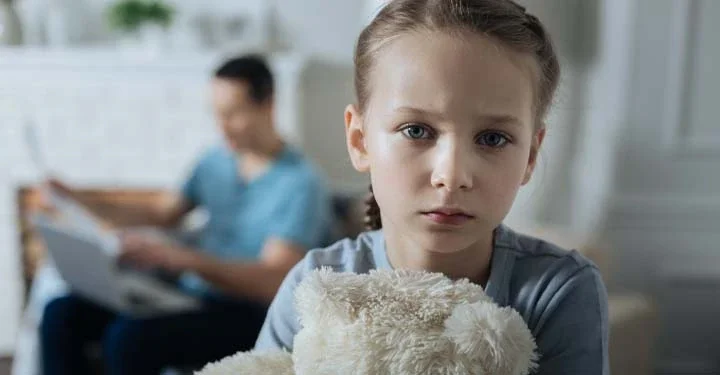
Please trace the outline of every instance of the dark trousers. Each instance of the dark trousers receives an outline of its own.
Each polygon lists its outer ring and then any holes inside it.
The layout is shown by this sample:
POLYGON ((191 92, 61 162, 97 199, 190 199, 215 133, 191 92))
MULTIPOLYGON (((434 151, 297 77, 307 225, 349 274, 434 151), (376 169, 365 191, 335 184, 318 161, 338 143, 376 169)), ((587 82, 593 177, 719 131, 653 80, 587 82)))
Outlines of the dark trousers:
POLYGON ((146 319, 135 319, 117 315, 100 306, 74 295, 54 299, 45 309, 41 329, 42 368, 45 375, 91 375, 93 371, 86 351, 90 343, 98 343, 101 347, 103 364, 106 375, 158 375, 166 367, 200 367, 204 364, 253 347, 265 317, 267 307, 250 303, 207 301, 203 310, 146 319))

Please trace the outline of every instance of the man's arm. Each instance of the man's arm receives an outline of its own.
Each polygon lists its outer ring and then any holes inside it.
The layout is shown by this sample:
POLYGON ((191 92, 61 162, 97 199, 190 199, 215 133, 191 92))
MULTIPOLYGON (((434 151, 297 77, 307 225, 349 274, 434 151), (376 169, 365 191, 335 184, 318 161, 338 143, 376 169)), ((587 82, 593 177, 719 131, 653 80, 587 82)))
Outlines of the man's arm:
MULTIPOLYGON (((204 252, 171 248, 161 244, 143 243, 142 239, 137 239, 137 245, 127 240, 123 246, 128 260, 151 266, 158 266, 173 271, 192 271, 226 293, 267 303, 271 302, 286 275, 294 265, 300 261, 306 252, 321 243, 329 224, 329 197, 320 182, 312 178, 306 178, 295 182, 292 195, 283 196, 284 201, 279 202, 283 210, 277 217, 267 222, 268 237, 265 241, 257 261, 249 262, 241 262, 217 258, 204 252)), ((187 197, 193 198, 192 189, 185 189, 187 197)))
POLYGON ((186 270, 193 271, 215 286, 229 294, 269 304, 275 296, 282 282, 288 273, 302 258, 306 249, 281 239, 271 238, 266 243, 262 251, 260 259, 256 262, 226 262, 208 255, 196 251, 187 252, 187 261, 186 270))
POLYGON ((283 213, 267 223, 269 236, 262 248, 259 260, 253 263, 223 262, 198 252, 189 255, 190 263, 188 268, 198 274, 204 279, 231 294, 268 303, 272 301, 285 277, 292 267, 302 259, 306 252, 319 245, 327 231, 329 219, 329 197, 321 181, 312 176, 303 176, 303 178, 294 182, 293 194, 282 198, 287 201, 282 202, 283 213))
MULTIPOLYGON (((180 195, 171 195, 169 193, 167 197, 157 198, 150 202, 143 202, 142 204, 124 203, 116 203, 117 210, 125 217, 132 218, 131 226, 154 226, 166 228, 172 228, 177 226, 187 214, 195 208, 196 206, 180 195)), ((107 220, 108 218, 103 217, 101 210, 96 204, 69 186, 57 180, 49 180, 49 186, 60 194, 68 197, 77 202, 94 215, 102 220, 107 220)))
POLYGON ((262 250, 260 260, 253 262, 225 261, 208 254, 190 249, 185 249, 171 246, 166 243, 137 234, 124 234, 122 259, 141 265, 152 267, 160 267, 167 270, 177 272, 192 271, 218 288, 229 294, 269 304, 272 300, 286 275, 294 265, 301 260, 305 251, 301 246, 276 238, 269 239, 262 250))
MULTIPOLYGON (((169 229, 179 226, 185 216, 195 208, 195 205, 178 194, 174 194, 168 199, 156 201, 147 206, 145 215, 140 217, 147 217, 147 222, 143 223, 141 218, 139 223, 133 223, 138 226, 155 226, 169 229)), ((129 207, 133 209, 138 209, 135 207, 129 207)))

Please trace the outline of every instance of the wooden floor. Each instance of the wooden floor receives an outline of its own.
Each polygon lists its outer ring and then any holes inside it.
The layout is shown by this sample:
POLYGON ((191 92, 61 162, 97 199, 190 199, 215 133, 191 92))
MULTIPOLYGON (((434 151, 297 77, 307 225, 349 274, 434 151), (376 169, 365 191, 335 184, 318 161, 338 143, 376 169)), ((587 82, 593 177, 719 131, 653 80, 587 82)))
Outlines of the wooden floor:
POLYGON ((8 358, 0 358, 0 375, 10 375, 11 365, 11 360, 8 358))

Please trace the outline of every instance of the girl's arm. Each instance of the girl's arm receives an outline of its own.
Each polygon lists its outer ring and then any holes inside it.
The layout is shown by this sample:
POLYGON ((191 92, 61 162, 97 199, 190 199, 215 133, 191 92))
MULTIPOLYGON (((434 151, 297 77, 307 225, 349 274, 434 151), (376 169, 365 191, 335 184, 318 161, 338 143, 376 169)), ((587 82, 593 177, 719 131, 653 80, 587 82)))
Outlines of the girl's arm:
POLYGON ((607 293, 598 270, 593 266, 589 265, 580 269, 561 286, 557 290, 541 316, 537 329, 536 340, 541 355, 537 375, 569 375, 573 374, 604 375, 609 374, 608 348, 608 314, 607 293))
POLYGON ((293 351, 293 341, 300 328, 294 302, 294 293, 296 288, 303 278, 306 272, 307 266, 307 257, 290 271, 282 283, 278 292, 270 306, 264 323, 255 346, 255 350, 282 349, 293 351))

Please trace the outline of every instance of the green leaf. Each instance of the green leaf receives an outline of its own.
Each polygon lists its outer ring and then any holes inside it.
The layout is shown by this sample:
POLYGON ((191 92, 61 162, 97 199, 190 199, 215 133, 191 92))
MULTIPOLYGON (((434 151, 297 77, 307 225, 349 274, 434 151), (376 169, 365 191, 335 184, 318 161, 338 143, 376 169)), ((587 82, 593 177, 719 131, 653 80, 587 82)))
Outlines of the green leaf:
POLYGON ((119 0, 108 8, 107 16, 110 26, 116 29, 124 31, 134 31, 141 27, 144 23, 154 23, 166 27, 170 26, 175 15, 175 11, 173 7, 160 0, 119 0))

